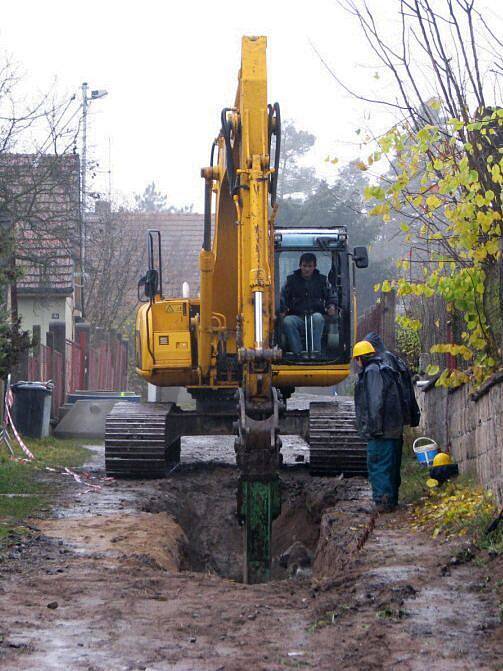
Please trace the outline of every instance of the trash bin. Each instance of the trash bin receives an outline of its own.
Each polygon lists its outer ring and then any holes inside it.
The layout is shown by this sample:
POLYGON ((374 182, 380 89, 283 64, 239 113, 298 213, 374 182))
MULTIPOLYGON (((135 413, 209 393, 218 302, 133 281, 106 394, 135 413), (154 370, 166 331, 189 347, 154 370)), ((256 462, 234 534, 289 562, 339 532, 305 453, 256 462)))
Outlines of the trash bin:
POLYGON ((12 385, 11 389, 13 393, 14 399, 12 414, 14 423, 18 431, 23 435, 36 438, 42 438, 49 435, 49 427, 51 410, 52 394, 52 384, 40 382, 36 382, 20 381, 12 385))

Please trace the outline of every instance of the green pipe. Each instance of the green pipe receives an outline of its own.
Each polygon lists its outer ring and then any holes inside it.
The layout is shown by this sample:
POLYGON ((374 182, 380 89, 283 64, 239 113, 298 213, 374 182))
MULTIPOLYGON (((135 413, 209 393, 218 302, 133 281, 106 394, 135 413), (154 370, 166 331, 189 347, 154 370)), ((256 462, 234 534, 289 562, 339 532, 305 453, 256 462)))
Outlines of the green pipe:
POLYGON ((244 582, 248 584, 254 584, 266 582, 271 579, 272 543, 272 522, 279 514, 281 509, 280 486, 279 479, 276 475, 272 480, 265 481, 249 480, 241 480, 240 484, 241 516, 244 521, 244 582))

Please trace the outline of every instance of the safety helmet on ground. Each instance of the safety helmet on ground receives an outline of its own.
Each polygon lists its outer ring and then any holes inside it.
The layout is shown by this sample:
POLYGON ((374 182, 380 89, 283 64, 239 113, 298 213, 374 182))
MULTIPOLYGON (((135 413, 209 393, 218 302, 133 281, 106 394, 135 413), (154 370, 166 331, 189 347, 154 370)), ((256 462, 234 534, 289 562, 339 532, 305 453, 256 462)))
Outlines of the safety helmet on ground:
POLYGON ((366 341, 360 341, 355 344, 353 350, 353 358, 354 358, 370 354, 375 353, 375 348, 370 342, 366 341))
POLYGON ((434 467, 447 465, 452 464, 452 459, 450 455, 446 453, 442 452, 440 452, 434 457, 433 461, 433 465, 434 467))

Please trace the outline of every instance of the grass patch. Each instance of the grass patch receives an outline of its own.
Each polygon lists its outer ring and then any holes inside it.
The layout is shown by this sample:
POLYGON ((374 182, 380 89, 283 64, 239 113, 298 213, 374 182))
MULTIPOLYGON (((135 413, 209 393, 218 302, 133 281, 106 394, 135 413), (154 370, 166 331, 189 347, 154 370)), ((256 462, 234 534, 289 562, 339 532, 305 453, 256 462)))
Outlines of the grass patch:
POLYGON ((488 534, 485 533, 487 527, 496 515, 494 514, 484 520, 484 526, 482 526, 477 530, 476 543, 479 548, 485 550, 490 554, 503 555, 503 520, 495 530, 488 534))
POLYGON ((400 498, 404 503, 417 503, 421 498, 427 494, 428 489, 426 485, 426 481, 429 476, 427 467, 420 466, 412 452, 412 448, 404 444, 404 451, 402 459, 401 475, 400 498))
POLYGON ((387 606, 377 611, 376 616, 379 619, 387 619, 398 620, 406 618, 408 615, 406 611, 398 607, 387 606))
POLYGON ((81 466, 88 459, 89 451, 81 446, 77 440, 60 440, 50 437, 38 440, 26 439, 26 443, 36 458, 34 462, 21 463, 11 460, 4 446, 0 447, 0 542, 8 536, 22 520, 50 503, 54 488, 49 486, 40 476, 46 467, 56 468, 81 466))
POLYGON ((89 450, 82 446, 81 441, 74 439, 57 439, 53 437, 47 437, 42 439, 27 439, 25 442, 36 458, 38 465, 55 467, 64 466, 71 468, 83 465, 88 459, 90 454, 89 450))
POLYGON ((316 621, 310 624, 307 628, 307 633, 313 633, 319 629, 336 624, 336 620, 341 617, 345 615, 348 611, 352 610, 352 606, 343 604, 339 606, 338 610, 328 610, 323 613, 316 621))

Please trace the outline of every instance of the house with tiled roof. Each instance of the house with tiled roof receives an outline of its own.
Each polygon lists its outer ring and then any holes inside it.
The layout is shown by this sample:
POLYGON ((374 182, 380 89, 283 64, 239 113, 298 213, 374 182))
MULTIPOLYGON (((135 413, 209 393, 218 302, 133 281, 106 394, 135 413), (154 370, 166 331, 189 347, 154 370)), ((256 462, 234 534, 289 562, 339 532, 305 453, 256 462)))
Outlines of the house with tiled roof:
POLYGON ((33 332, 36 326, 42 336, 49 330, 49 321, 65 322, 65 337, 72 340, 74 332, 74 318, 81 314, 75 276, 80 261, 80 168, 79 157, 75 154, 62 156, 18 154, 2 154, 0 158, 0 198, 7 214, 14 225, 16 240, 15 260, 19 275, 16 283, 17 309, 23 329, 33 332))
POLYGON ((75 270, 76 260, 61 244, 59 240, 48 235, 31 237, 28 231, 24 231, 21 244, 24 259, 18 259, 16 264, 22 273, 17 282, 18 313, 21 318, 23 330, 33 331, 33 326, 39 326, 42 335, 49 331, 49 321, 64 321, 66 337, 72 340, 74 331, 73 324, 76 306, 75 297, 75 270))
MULTIPOLYGON (((142 269, 137 279, 147 270, 147 230, 158 230, 161 234, 161 250, 163 281, 163 292, 165 297, 176 297, 182 295, 182 287, 184 282, 188 282, 190 297, 197 297, 199 293, 199 253, 202 246, 204 222, 204 214, 195 213, 151 212, 128 211, 119 213, 123 235, 127 235, 134 243, 143 245, 144 253, 144 260, 142 269)), ((90 238, 93 234, 93 226, 99 226, 108 204, 97 202, 95 213, 86 214, 86 228, 90 238)), ((136 283, 130 287, 130 291, 136 296, 136 283)))
MULTIPOLYGON (((150 229, 159 230, 161 234, 161 249, 163 280, 163 292, 166 297, 182 297, 182 288, 184 281, 189 284, 190 297, 197 297, 199 293, 199 254, 202 246, 204 222, 204 215, 196 213, 152 213, 134 212, 129 214, 129 225, 139 227, 146 232, 150 229)), ((145 236, 145 251, 146 249, 146 234, 145 236)))

